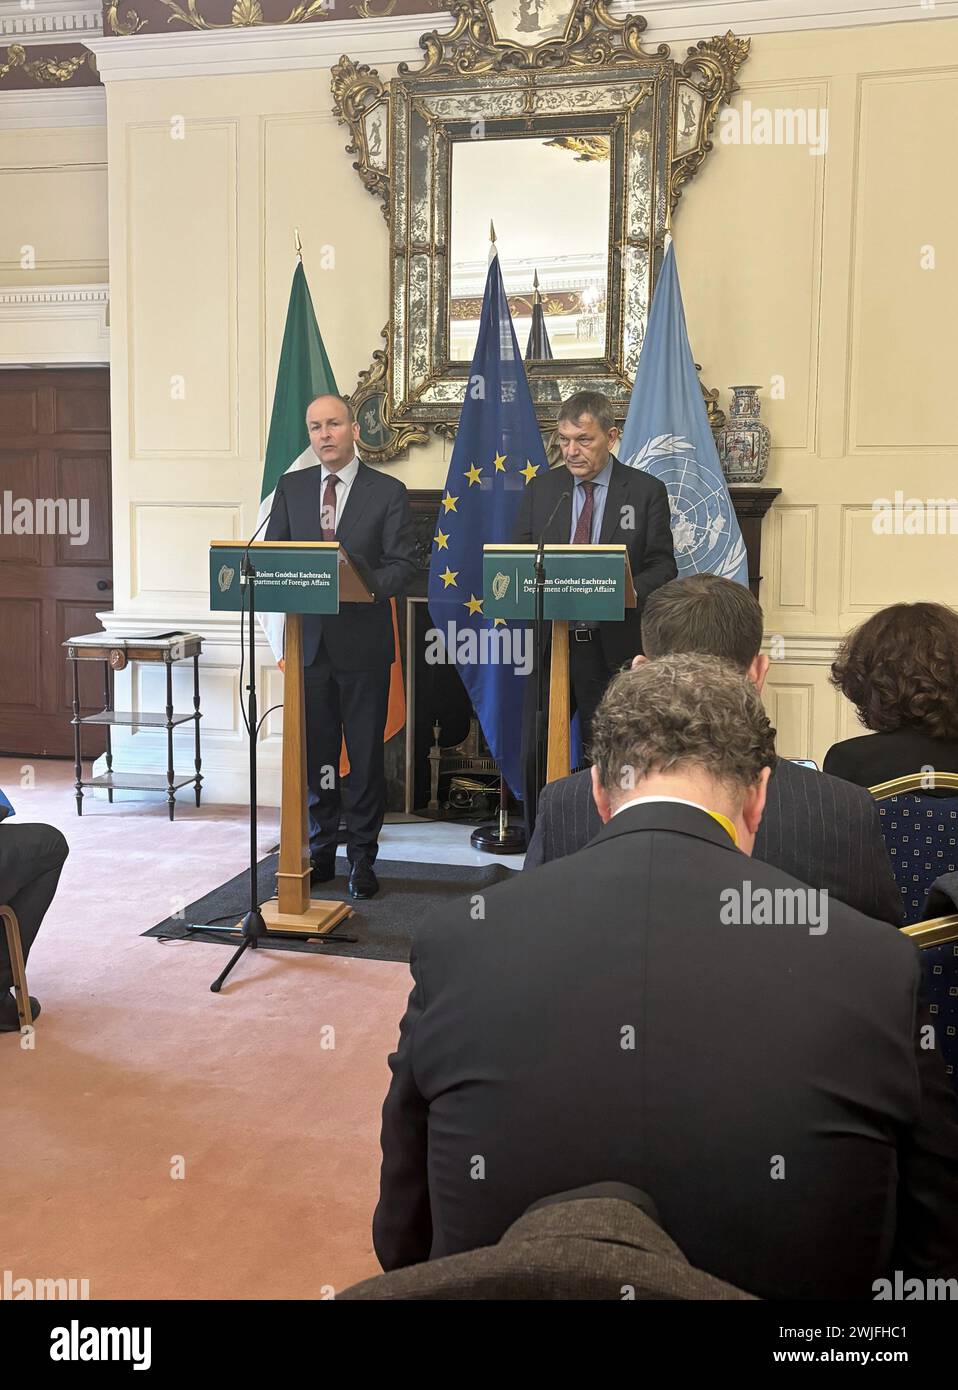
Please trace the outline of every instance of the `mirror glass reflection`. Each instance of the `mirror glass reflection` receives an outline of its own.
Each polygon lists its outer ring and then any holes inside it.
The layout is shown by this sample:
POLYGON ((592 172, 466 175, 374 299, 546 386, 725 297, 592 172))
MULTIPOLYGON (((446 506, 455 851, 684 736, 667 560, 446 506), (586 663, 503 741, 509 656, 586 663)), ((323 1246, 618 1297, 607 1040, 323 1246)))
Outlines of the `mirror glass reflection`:
POLYGON ((494 223, 501 268, 521 353, 528 361, 544 357, 590 359, 605 356, 606 340, 610 190, 609 137, 592 135, 457 141, 452 151, 450 277, 450 358, 455 361, 472 361, 488 264, 490 219, 494 223), (543 314, 530 347, 537 273, 543 314))

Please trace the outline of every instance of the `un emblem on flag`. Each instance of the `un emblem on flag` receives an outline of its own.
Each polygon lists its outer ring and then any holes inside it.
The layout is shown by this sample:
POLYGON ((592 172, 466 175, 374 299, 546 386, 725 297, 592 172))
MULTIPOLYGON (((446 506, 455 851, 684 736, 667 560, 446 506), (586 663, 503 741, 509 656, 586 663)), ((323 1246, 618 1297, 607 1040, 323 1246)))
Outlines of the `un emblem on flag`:
POLYGON ((675 558, 680 579, 699 572, 708 572, 734 580, 746 559, 746 551, 721 471, 698 459, 694 443, 677 435, 660 435, 648 441, 629 461, 629 465, 650 472, 664 483, 668 491, 675 558))
POLYGON ((492 585, 493 595, 498 602, 506 596, 511 578, 507 575, 500 572, 494 576, 492 585))
POLYGON ((235 569, 223 564, 220 569, 218 575, 218 582, 220 593, 226 593, 232 585, 235 575, 235 569))

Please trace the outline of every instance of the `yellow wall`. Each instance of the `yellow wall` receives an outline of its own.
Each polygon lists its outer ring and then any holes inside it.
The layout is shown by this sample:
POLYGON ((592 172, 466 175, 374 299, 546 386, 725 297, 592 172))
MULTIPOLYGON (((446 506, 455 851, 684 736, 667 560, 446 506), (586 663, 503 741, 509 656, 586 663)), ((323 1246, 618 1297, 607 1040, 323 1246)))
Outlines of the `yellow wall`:
MULTIPOLYGON (((833 739, 854 732, 854 714, 827 685, 827 668, 841 633, 878 607, 897 599, 930 598, 958 603, 954 539, 874 536, 872 499, 893 494, 949 496, 958 448, 958 414, 954 409, 954 312, 958 297, 958 195, 952 175, 958 92, 958 20, 925 21, 756 38, 735 105, 828 107, 828 154, 816 158, 803 147, 719 144, 681 200, 674 227, 692 346, 709 385, 761 382, 774 447, 768 483, 783 489, 765 527, 763 602, 768 634, 784 637, 784 659, 773 662, 768 698, 783 754, 821 757, 833 739), (934 246, 938 269, 920 269, 922 246, 934 246), (785 398, 769 400, 771 379, 784 376, 785 398)), ((340 388, 348 392, 378 346, 388 310, 388 232, 377 201, 364 190, 344 150, 349 134, 332 116, 328 71, 114 82, 108 92, 116 584, 116 613, 200 622, 206 613, 206 540, 248 534, 255 524, 268 415, 293 263, 292 227, 300 227, 313 299, 340 388)), ((409 487, 439 487, 444 480, 448 447, 438 440, 392 466, 409 487)), ((224 648, 219 728, 239 739, 224 648)))
POLYGON ((767 483, 783 489, 765 525, 762 596, 767 634, 784 637, 784 660, 773 662, 767 701, 784 756, 821 756, 834 739, 862 732, 851 706, 827 686, 828 665, 838 636, 889 602, 926 599, 958 604, 958 537, 874 535, 872 504, 878 498, 956 496, 955 313, 958 302, 958 191, 954 177, 958 74, 958 20, 764 37, 745 66, 737 106, 828 107, 829 145, 824 159, 797 147, 719 145, 682 202, 676 232, 690 336, 706 382, 721 387, 740 382, 761 382, 774 447, 767 483), (769 399, 771 378, 785 378, 785 399, 769 399), (933 246, 937 270, 921 269, 923 247, 933 246))
POLYGON ((12 287, 104 283, 108 280, 107 225, 106 131, 101 127, 83 127, 0 130, 0 206, 3 210, 0 243, 0 285, 12 287), (33 270, 21 268, 21 247, 35 246, 36 265, 33 270))
POLYGON ((108 277, 107 137, 105 127, 0 129, 0 365, 75 363, 105 363, 109 355, 105 294, 108 277), (102 296, 89 295, 89 287, 102 287, 102 296))

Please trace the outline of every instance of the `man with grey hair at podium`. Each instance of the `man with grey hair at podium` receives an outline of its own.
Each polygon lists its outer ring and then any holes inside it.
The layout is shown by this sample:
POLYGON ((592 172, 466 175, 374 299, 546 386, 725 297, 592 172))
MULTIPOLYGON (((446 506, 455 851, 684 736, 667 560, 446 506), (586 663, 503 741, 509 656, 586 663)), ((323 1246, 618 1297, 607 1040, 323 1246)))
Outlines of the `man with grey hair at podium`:
MULTIPOLYGON (((636 605, 619 621, 572 623, 569 632, 570 711, 579 713, 582 744, 589 743, 593 715, 612 676, 641 649, 641 617, 645 601, 655 589, 677 576, 666 484, 649 474, 621 463, 613 452, 620 436, 609 397, 598 391, 580 391, 563 402, 558 413, 557 432, 563 465, 531 480, 523 493, 513 541, 526 544, 625 545, 636 594, 636 605)), ((536 679, 528 680, 523 711, 523 794, 527 836, 531 840, 535 825, 535 741, 536 679)), ((549 682, 549 654, 546 650, 545 679, 549 682)))
POLYGON ((386 789, 383 747, 394 640, 390 600, 403 594, 416 570, 414 533, 406 488, 399 480, 365 465, 357 455, 359 428, 349 402, 336 395, 322 395, 311 402, 305 415, 309 442, 318 462, 314 466, 285 473, 278 483, 265 538, 270 541, 339 541, 353 560, 360 561, 374 597, 373 604, 342 603, 338 613, 302 617, 311 883, 333 880, 340 812, 345 822, 349 872, 348 891, 353 898, 372 898, 379 886, 373 868, 385 811, 386 789), (349 759, 348 783, 340 787, 339 762, 344 739, 349 759))

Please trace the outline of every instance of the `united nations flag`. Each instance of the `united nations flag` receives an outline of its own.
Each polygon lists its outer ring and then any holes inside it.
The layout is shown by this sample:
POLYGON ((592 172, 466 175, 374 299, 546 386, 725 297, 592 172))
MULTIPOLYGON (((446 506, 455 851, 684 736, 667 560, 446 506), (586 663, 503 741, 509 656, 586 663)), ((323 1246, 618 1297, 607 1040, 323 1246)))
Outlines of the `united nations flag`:
MULTIPOLYGON (((447 661, 454 662, 471 699, 488 744, 511 791, 521 795, 521 713, 528 665, 517 662, 518 640, 530 636, 524 623, 513 627, 483 614, 483 543, 512 541, 520 498, 531 479, 548 466, 505 293, 497 255, 493 254, 487 275, 478 338, 433 541, 428 590, 429 612, 445 644, 447 661)), ((509 576, 499 575, 494 582, 500 589, 509 576)))
POLYGON ((689 343, 673 246, 670 242, 660 270, 620 448, 621 461, 649 472, 665 483, 669 494, 674 551, 680 578, 703 571, 748 584, 747 554, 717 453, 689 343))

